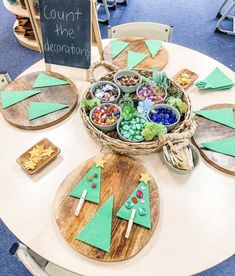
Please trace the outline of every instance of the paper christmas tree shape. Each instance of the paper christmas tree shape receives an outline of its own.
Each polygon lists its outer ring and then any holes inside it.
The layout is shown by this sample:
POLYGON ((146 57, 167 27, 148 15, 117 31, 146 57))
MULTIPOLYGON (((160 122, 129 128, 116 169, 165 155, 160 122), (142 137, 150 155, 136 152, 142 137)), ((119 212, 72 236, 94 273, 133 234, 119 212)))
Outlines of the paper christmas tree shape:
POLYGON ((53 86, 58 86, 70 84, 68 81, 62 80, 58 78, 49 76, 49 75, 42 73, 40 73, 34 83, 33 88, 37 88, 53 86))
POLYGON ((216 152, 231 156, 235 157, 235 136, 234 136, 220 140, 212 142, 205 142, 201 144, 204 146, 204 147, 216 152))
POLYGON ((233 110, 232 108, 226 108, 224 109, 219 109, 207 110, 203 110, 193 111, 198 115, 203 116, 203 117, 212 121, 214 121, 224 125, 228 126, 232 128, 235 128, 235 126, 233 110))
POLYGON ((29 120, 32 120, 46 115, 57 111, 63 109, 67 108, 70 106, 63 104, 56 103, 40 102, 32 102, 30 103, 29 112, 29 120))
POLYGON ((145 40, 146 45, 153 59, 155 57, 158 52, 161 48, 162 46, 162 42, 158 40, 145 40))
POLYGON ((113 196, 111 196, 102 206, 97 212, 85 226, 82 230, 76 237, 76 239, 84 242, 90 245, 98 248, 103 250, 107 252, 110 252, 111 237, 112 221, 113 200, 113 196))
POLYGON ((122 41, 117 40, 113 40, 111 44, 112 50, 112 57, 113 59, 121 53, 129 44, 129 43, 122 41))
POLYGON ((137 65, 143 61, 147 56, 146 54, 130 51, 128 51, 127 66, 130 69, 134 68, 137 65))
POLYGON ((41 93, 41 91, 37 91, 26 90, 22 91, 13 91, 9 92, 7 91, 1 92, 2 106, 3 110, 4 109, 22 101, 26 99, 39 93, 41 93))
POLYGON ((134 191, 129 197, 125 203, 119 210, 116 215, 119 217, 128 221, 130 220, 131 214, 133 209, 137 209, 136 210, 135 216, 133 222, 137 224, 145 227, 150 229, 151 227, 151 212, 150 208, 149 191, 149 182, 150 178, 149 178, 148 174, 141 174, 141 179, 140 177, 139 183, 134 191))
POLYGON ((101 177, 101 173, 104 161, 105 160, 99 159, 95 161, 97 162, 96 163, 86 174, 77 184, 72 190, 69 195, 73 197, 80 198, 81 198, 82 194, 84 190, 88 190, 86 195, 85 200, 96 203, 100 203, 100 193, 101 177))

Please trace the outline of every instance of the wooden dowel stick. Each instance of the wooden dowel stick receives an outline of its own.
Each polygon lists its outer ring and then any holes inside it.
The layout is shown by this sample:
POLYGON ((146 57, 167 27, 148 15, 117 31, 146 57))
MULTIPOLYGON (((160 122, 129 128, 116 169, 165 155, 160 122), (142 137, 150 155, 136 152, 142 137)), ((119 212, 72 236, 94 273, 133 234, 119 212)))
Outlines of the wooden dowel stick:
POLYGON ((126 239, 128 239, 131 231, 134 219, 136 213, 136 209, 133 209, 131 213, 130 220, 129 220, 125 236, 126 239))
POLYGON ((75 216, 78 216, 80 212, 85 201, 86 193, 87 195, 87 191, 86 188, 83 192, 78 204, 75 211, 75 216))

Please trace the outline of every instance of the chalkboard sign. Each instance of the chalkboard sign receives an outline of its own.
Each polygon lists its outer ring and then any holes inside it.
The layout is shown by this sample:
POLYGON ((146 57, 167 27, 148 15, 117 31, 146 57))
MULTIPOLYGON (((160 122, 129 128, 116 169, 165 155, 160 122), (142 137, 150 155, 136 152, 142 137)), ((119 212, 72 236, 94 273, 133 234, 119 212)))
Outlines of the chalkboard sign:
POLYGON ((90 0, 39 0, 40 10, 40 16, 43 41, 43 45, 45 60, 46 63, 70 66, 86 69, 90 67, 91 49, 91 7, 90 0))

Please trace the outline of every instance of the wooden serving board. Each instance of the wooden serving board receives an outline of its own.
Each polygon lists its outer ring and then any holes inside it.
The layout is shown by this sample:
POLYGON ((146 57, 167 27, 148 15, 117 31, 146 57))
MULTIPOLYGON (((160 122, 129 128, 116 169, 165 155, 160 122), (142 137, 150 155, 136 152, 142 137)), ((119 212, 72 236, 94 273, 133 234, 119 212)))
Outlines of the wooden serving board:
POLYGON ((126 260, 136 255, 147 243, 156 229, 159 219, 160 206, 158 189, 156 183, 153 178, 150 182, 150 198, 151 212, 152 228, 150 229, 133 224, 132 230, 129 239, 125 239, 125 233, 128 222, 117 217, 116 214, 120 207, 122 206, 139 183, 140 173, 148 173, 147 169, 140 163, 130 157, 113 154, 107 154, 100 156, 106 161, 102 170, 101 183, 101 192, 100 196, 101 200, 99 205, 92 203, 86 201, 78 217, 74 215, 79 199, 67 196, 72 189, 84 176, 95 163, 94 162, 97 158, 92 158, 82 165, 75 168, 64 180, 57 192, 55 200, 55 215, 58 226, 61 233, 67 242, 77 251, 90 258, 106 262, 113 262, 126 260), (76 236, 102 205, 111 195, 114 195, 113 221, 112 228, 111 246, 110 253, 106 252, 75 239, 76 236))
POLYGON ((111 43, 110 43, 105 47, 104 52, 104 60, 105 60, 119 67, 120 69, 127 68, 127 57, 128 51, 133 51, 143 53, 147 55, 148 55, 148 57, 138 64, 134 69, 148 69, 157 68, 158 70, 162 70, 166 65, 168 62, 168 52, 166 48, 162 46, 162 47, 154 58, 153 59, 145 43, 143 38, 132 37, 130 38, 123 38, 120 40, 131 43, 114 59, 112 59, 112 50, 111 43))
MULTIPOLYGON (((223 172, 231 175, 235 175, 235 159, 234 157, 219 153, 210 150, 203 147, 200 143, 206 142, 210 142, 227 138, 235 135, 235 129, 231 128, 215 122, 209 120, 201 116, 195 115, 195 120, 198 125, 198 129, 192 139, 193 143, 197 146, 203 158, 211 165, 217 169, 223 172)), ((231 104, 217 104, 211 105, 202 109, 210 109, 229 108, 233 108, 233 112, 235 117, 235 105, 231 104)))
MULTIPOLYGON (((42 92, 16 104, 10 107, 1 110, 2 114, 7 121, 11 124, 17 127, 22 129, 33 130, 49 127, 56 124, 60 122, 69 116, 77 106, 78 98, 78 92, 76 86, 68 79, 62 75, 52 72, 47 72, 48 75, 62 79, 71 83, 68 85, 56 86, 40 88, 34 89, 42 92), (69 105, 69 107, 36 119, 29 122, 28 116, 29 104, 34 101, 37 102, 49 102, 60 103, 69 105)), ((9 84, 5 89, 5 91, 29 90, 33 90, 33 85, 36 79, 40 73, 46 73, 44 72, 35 72, 19 78, 9 84)))
POLYGON ((185 68, 181 70, 172 78, 174 80, 185 89, 186 89, 192 86, 192 85, 199 76, 197 76, 199 75, 188 69, 185 68), (181 84, 177 81, 178 79, 182 74, 187 74, 190 78, 190 79, 189 83, 188 83, 184 85, 181 84))

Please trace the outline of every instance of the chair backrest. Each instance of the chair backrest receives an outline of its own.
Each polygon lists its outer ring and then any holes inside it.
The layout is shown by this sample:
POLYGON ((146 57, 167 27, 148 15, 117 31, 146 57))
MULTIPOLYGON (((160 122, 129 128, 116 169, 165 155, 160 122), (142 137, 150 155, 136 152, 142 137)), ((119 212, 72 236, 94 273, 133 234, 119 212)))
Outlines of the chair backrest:
POLYGON ((109 38, 121 38, 133 36, 139 37, 143 37, 149 39, 155 39, 164 41, 168 42, 171 41, 172 34, 173 30, 173 26, 169 25, 159 24, 161 23, 147 22, 134 22, 132 23, 128 23, 115 26, 109 28, 109 38))

